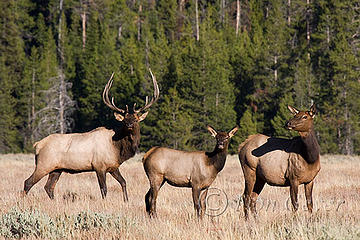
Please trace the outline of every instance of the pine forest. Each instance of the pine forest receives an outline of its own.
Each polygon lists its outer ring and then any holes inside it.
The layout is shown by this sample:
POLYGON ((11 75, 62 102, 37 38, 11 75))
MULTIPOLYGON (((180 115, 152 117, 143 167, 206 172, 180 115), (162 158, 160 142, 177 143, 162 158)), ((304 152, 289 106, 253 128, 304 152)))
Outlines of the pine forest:
POLYGON ((230 144, 230 153, 236 153, 238 145, 250 134, 261 133, 271 136, 290 138, 298 135, 284 128, 285 123, 291 116, 287 104, 306 111, 314 103, 318 111, 315 119, 315 131, 323 154, 360 154, 360 2, 356 0, 253 0, 5 0, 1 0, 0 8, 0 153, 33 152, 32 144, 52 133, 86 132, 101 126, 115 124, 113 113, 102 101, 102 92, 112 73, 115 73, 111 94, 118 106, 144 105, 146 96, 154 92, 149 67, 156 77, 160 90, 160 98, 151 108, 147 117, 141 124, 141 152, 158 145, 185 150, 211 150, 215 144, 205 127, 209 124, 218 130, 228 131, 237 125, 240 129, 230 144))

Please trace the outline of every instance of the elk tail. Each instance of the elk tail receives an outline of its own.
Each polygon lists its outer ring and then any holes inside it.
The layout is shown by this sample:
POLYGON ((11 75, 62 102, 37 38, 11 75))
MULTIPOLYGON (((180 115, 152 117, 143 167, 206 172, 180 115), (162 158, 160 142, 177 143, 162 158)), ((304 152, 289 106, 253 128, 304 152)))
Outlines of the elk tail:
POLYGON ((38 155, 39 151, 37 145, 38 145, 40 141, 38 141, 33 144, 33 148, 35 148, 35 165, 37 166, 38 159, 38 155))
POLYGON ((33 144, 33 148, 37 148, 36 147, 39 143, 41 141, 38 141, 33 144))
POLYGON ((159 148, 159 146, 155 146, 157 147, 153 147, 148 151, 147 151, 143 157, 142 161, 143 163, 144 164, 146 160, 155 150, 159 148))
POLYGON ((252 134, 254 135, 249 135, 246 140, 241 143, 238 148, 238 152, 240 152, 241 149, 253 138, 258 134, 252 134))
POLYGON ((35 154, 38 155, 40 150, 41 150, 44 145, 44 144, 46 141, 48 137, 44 138, 42 140, 38 141, 33 144, 33 148, 35 148, 35 154))

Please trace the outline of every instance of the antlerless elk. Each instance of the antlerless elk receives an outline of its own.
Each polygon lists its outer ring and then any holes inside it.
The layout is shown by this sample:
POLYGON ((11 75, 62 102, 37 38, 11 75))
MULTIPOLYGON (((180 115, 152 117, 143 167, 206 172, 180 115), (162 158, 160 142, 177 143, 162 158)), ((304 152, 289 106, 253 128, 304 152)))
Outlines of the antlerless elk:
POLYGON ((162 147, 153 147, 143 156, 143 164, 150 183, 150 188, 145 197, 146 210, 151 217, 156 217, 156 201, 158 193, 163 184, 166 182, 173 186, 180 187, 187 187, 192 188, 193 203, 198 217, 203 217, 205 210, 205 201, 209 187, 215 179, 217 175, 223 168, 225 164, 229 142, 231 137, 238 131, 237 126, 228 132, 218 132, 208 125, 208 130, 212 136, 216 138, 216 144, 215 149, 211 152, 197 151, 191 152, 183 151, 162 147), (199 200, 201 190, 203 191, 200 201, 199 200))
POLYGON ((289 110, 293 113, 294 117, 287 122, 285 128, 296 131, 301 135, 292 139, 273 138, 260 134, 250 136, 239 147, 239 159, 244 174, 245 182, 245 188, 243 197, 245 218, 248 218, 249 207, 253 213, 256 213, 256 201, 258 196, 266 183, 273 186, 290 186, 290 196, 294 211, 298 210, 298 188, 300 184, 304 184, 308 210, 312 212, 313 207, 312 194, 314 179, 317 175, 320 169, 320 148, 315 135, 313 124, 313 120, 317 110, 313 104, 309 111, 300 111, 293 107, 288 106, 289 110))

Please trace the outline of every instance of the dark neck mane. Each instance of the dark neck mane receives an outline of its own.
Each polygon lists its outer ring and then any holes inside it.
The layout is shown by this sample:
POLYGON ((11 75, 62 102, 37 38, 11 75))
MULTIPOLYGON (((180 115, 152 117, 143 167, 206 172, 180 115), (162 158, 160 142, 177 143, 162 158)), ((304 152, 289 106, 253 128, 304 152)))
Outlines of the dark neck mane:
POLYGON ((120 162, 123 162, 134 156, 138 149, 138 148, 140 141, 140 127, 137 123, 136 125, 135 123, 133 131, 128 131, 126 127, 122 127, 117 129, 115 129, 115 134, 112 139, 114 144, 119 151, 119 156, 120 162))
POLYGON ((300 133, 301 138, 304 145, 305 150, 303 152, 305 159, 308 163, 313 163, 319 160, 320 154, 320 147, 316 138, 315 133, 313 128, 308 132, 304 133, 300 133))
POLYGON ((209 161, 212 166, 213 164, 218 173, 219 172, 222 170, 225 164, 226 160, 228 147, 228 143, 227 142, 223 149, 219 149, 216 145, 215 149, 211 152, 206 152, 205 154, 209 157, 210 161, 209 161))

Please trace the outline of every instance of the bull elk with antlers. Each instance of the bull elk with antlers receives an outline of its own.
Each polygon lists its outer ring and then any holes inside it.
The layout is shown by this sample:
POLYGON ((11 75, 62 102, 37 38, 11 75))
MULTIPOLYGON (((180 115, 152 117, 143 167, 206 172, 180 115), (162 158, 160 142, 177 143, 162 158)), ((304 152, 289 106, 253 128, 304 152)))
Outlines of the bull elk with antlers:
POLYGON ((114 72, 105 86, 102 97, 105 104, 114 111, 114 115, 117 121, 123 123, 110 129, 104 127, 100 127, 85 133, 61 134, 52 134, 37 142, 33 145, 36 149, 35 161, 36 165, 34 172, 24 183, 24 193, 27 194, 33 185, 45 176, 49 175, 48 179, 44 188, 50 199, 54 199, 54 188, 62 172, 73 173, 78 173, 92 171, 96 172, 97 177, 101 192, 102 198, 105 198, 107 193, 106 180, 106 173, 110 173, 120 184, 122 188, 124 201, 128 200, 126 188, 126 182, 120 173, 118 168, 122 163, 135 155, 140 141, 140 128, 139 123, 146 118, 148 112, 141 113, 150 108, 159 96, 159 90, 156 79, 149 68, 152 77, 154 89, 154 96, 149 102, 147 96, 145 106, 136 110, 136 103, 134 104, 133 113, 130 113, 127 105, 125 110, 117 107, 114 103, 114 97, 110 102, 109 91, 113 82, 114 72))
POLYGON ((305 194, 309 213, 313 210, 312 193, 314 179, 317 175, 320 169, 320 147, 317 141, 314 130, 313 121, 316 113, 316 109, 313 104, 309 111, 300 111, 293 107, 288 106, 288 108, 294 116, 286 124, 286 129, 297 131, 300 136, 292 139, 273 138, 260 134, 250 136, 248 139, 239 146, 239 159, 244 174, 245 182, 245 188, 243 197, 245 218, 248 218, 249 207, 252 212, 256 214, 256 201, 258 196, 266 183, 273 186, 290 186, 290 194, 293 210, 297 212, 298 206, 298 188, 300 184, 304 184, 305 188, 305 194))

